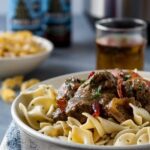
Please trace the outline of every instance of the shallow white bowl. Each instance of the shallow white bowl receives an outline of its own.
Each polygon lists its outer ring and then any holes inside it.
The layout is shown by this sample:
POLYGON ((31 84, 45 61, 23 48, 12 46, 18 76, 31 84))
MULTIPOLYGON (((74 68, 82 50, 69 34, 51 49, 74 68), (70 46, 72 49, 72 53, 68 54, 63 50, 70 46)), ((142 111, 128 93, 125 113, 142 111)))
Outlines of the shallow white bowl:
MULTIPOLYGON (((11 109, 12 116, 14 120, 26 138, 25 139, 32 139, 32 142, 37 143, 39 143, 40 147, 39 149, 48 150, 55 147, 57 150, 63 147, 63 148, 68 149, 72 149, 95 150, 150 150, 150 144, 139 146, 136 145, 132 146, 120 147, 108 146, 104 146, 86 145, 78 144, 66 142, 56 138, 50 137, 49 137, 38 132, 31 128, 23 122, 21 113, 18 106, 20 102, 24 104, 25 105, 27 105, 27 98, 25 95, 21 94, 20 94, 13 103, 11 109)), ((51 84, 56 88, 57 88, 64 82, 66 78, 73 76, 78 77, 84 79, 88 77, 89 72, 82 72, 78 73, 75 73, 61 76, 50 79, 40 83, 41 84, 51 84)), ((150 72, 139 72, 144 78, 149 79, 150 79, 150 72)), ((32 90, 32 89, 37 88, 37 84, 35 87, 29 90, 28 91, 32 90)), ((29 141, 31 140, 27 140, 29 141)))
POLYGON ((0 78, 5 77, 11 76, 13 75, 24 74, 28 73, 38 67, 42 62, 48 58, 49 54, 52 52, 53 48, 53 44, 49 41, 47 39, 35 36, 34 39, 39 43, 45 48, 45 51, 43 51, 37 54, 20 57, 10 58, 1 58, 0 56, 0 78))

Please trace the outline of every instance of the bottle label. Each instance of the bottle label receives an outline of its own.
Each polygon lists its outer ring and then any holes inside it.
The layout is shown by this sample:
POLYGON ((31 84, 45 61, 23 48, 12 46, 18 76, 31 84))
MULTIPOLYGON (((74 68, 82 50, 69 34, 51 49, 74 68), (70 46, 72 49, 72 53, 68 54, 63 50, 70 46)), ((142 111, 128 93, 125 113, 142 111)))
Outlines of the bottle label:
POLYGON ((35 34, 40 35, 42 35, 42 4, 42 0, 9 0, 9 5, 7 21, 8 26, 8 30, 14 30, 12 31, 23 30, 29 30, 35 34))
POLYGON ((71 9, 70 0, 46 0, 45 7, 45 14, 44 18, 45 28, 45 35, 47 35, 47 37, 53 41, 60 42, 58 41, 68 40, 70 38, 71 22, 71 9))

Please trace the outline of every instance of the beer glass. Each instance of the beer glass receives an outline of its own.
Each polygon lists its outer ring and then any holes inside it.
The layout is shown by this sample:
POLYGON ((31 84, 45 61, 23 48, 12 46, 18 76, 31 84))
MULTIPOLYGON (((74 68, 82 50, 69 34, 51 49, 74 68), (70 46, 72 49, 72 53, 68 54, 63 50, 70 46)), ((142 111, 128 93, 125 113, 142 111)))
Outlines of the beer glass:
POLYGON ((97 22, 96 23, 96 39, 97 53, 96 68, 99 69, 110 69, 114 68, 127 69, 133 69, 138 68, 136 69, 142 70, 144 66, 144 50, 146 46, 147 41, 146 38, 146 22, 142 20, 138 19, 134 19, 124 18, 120 19, 114 18, 109 18, 107 19, 103 19, 97 22))

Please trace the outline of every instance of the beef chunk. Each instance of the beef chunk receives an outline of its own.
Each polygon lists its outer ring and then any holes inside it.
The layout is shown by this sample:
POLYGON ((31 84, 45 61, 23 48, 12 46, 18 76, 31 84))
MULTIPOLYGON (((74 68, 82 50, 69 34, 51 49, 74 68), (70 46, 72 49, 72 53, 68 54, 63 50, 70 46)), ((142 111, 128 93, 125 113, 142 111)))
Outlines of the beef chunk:
POLYGON ((142 107, 146 109, 146 110, 150 112, 149 105, 150 107, 150 88, 146 81, 142 79, 138 78, 129 80, 123 82, 123 96, 126 97, 133 97, 138 101, 141 103, 142 107))
POLYGON ((133 117, 133 113, 129 103, 131 103, 137 106, 144 108, 150 112, 150 82, 143 79, 137 73, 131 72, 124 72, 122 71, 115 74, 105 71, 102 72, 92 73, 89 78, 83 83, 81 80, 74 78, 67 79, 61 87, 58 92, 58 96, 57 100, 59 108, 53 113, 53 117, 54 121, 61 120, 67 120, 67 116, 71 116, 77 119, 82 123, 86 122, 86 117, 82 115, 83 111, 94 115, 100 114, 103 118, 112 117, 118 122, 122 122, 133 117), (101 113, 95 112, 96 109, 101 109, 97 111, 101 113))
POLYGON ((100 100, 99 101, 99 102, 102 107, 101 108, 101 116, 104 117, 108 117, 107 105, 108 105, 111 100, 115 97, 116 97, 116 94, 115 94, 110 91, 111 92, 108 92, 104 93, 106 92, 102 93, 100 100))
POLYGON ((71 99, 68 103, 66 110, 66 112, 67 116, 71 116, 78 119, 81 123, 84 123, 86 121, 86 117, 82 115, 83 112, 87 112, 91 114, 93 113, 92 107, 91 103, 92 105, 92 101, 91 101, 88 99, 84 98, 80 99, 76 98, 72 98, 74 99, 71 99))
POLYGON ((94 96, 95 92, 99 90, 101 92, 105 91, 110 90, 115 93, 116 93, 116 82, 117 82, 115 77, 109 72, 105 72, 107 71, 103 72, 99 72, 94 74, 94 75, 81 85, 75 94, 74 98, 75 97, 89 97, 87 98, 94 96))
POLYGON ((82 83, 82 81, 76 78, 72 77, 73 78, 66 79, 66 80, 58 90, 58 95, 57 99, 60 100, 58 99, 63 99, 68 100, 73 97, 75 93, 79 87, 82 83))
MULTIPOLYGON (((58 101, 67 101, 74 96, 75 93, 79 87, 82 83, 82 81, 76 78, 72 77, 73 78, 66 79, 65 81, 59 89, 58 92, 57 100, 58 104, 59 104, 59 102, 58 101)), ((67 118, 67 116, 64 110, 61 110, 63 109, 61 108, 65 106, 62 106, 61 107, 58 105, 58 107, 54 113, 53 112, 53 117, 54 121, 61 120, 66 120, 67 118)))
POLYGON ((68 104, 66 108, 66 113, 68 116, 72 116, 83 122, 85 121, 85 117, 82 114, 82 112, 86 112, 91 114, 93 112, 92 107, 92 103, 93 105, 94 101, 98 101, 100 105, 104 106, 102 107, 104 111, 103 112, 104 116, 106 114, 105 110, 106 104, 108 104, 112 99, 112 98, 116 96, 116 79, 111 73, 107 72, 99 72, 97 73, 96 73, 89 79, 83 84, 81 85, 75 94, 74 98, 68 101, 68 104))
POLYGON ((53 119, 55 122, 58 121, 66 121, 67 120, 67 116, 66 113, 59 108, 58 107, 55 112, 53 112, 52 116, 53 114, 53 119))
POLYGON ((95 98, 93 99, 92 97, 88 97, 82 98, 84 97, 76 98, 72 98, 72 99, 68 101, 68 104, 66 108, 66 114, 67 116, 71 116, 77 119, 82 123, 84 123, 86 121, 86 117, 81 114, 84 112, 86 112, 92 114, 94 113, 93 107, 92 107, 95 102, 99 102, 97 103, 101 106, 99 111, 100 111, 101 116, 105 117, 108 116, 106 106, 107 108, 107 105, 112 99, 115 95, 111 93, 103 93, 99 98, 95 98))
POLYGON ((141 106, 141 104, 133 98, 113 98, 112 101, 111 100, 107 107, 107 111, 109 116, 115 118, 118 122, 122 122, 133 117, 132 109, 129 105, 129 103, 131 103, 137 106, 141 106))

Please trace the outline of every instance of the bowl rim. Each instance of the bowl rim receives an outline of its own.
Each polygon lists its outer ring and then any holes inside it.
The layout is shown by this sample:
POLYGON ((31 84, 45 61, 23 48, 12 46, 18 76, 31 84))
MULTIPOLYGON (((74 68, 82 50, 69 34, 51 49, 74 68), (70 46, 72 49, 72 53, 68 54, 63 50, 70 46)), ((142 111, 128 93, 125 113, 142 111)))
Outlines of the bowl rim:
POLYGON ((13 61, 17 60, 30 59, 35 57, 39 57, 50 53, 52 52, 54 48, 54 44, 49 40, 45 38, 38 36, 34 36, 32 37, 36 40, 40 40, 40 42, 38 43, 46 42, 47 47, 45 47, 46 49, 45 50, 35 54, 25 55, 26 56, 12 57, 0 57, 0 61, 13 61))
MULTIPOLYGON (((44 135, 38 132, 27 125, 20 119, 17 113, 17 104, 19 104, 20 100, 20 98, 23 93, 20 93, 16 98, 13 103, 11 107, 11 112, 13 120, 14 120, 18 127, 28 135, 42 141, 48 142, 53 144, 68 148, 72 148, 81 149, 85 150, 85 149, 89 150, 93 149, 98 150, 106 149, 104 150, 125 150, 123 149, 130 150, 139 150, 150 147, 150 144, 139 145, 121 146, 104 146, 84 144, 80 144, 71 142, 64 141, 60 139, 53 137, 49 137, 51 136, 44 135)), ((48 82, 66 77, 79 75, 79 76, 83 75, 87 75, 92 71, 84 71, 82 72, 78 72, 67 74, 62 75, 51 78, 43 81, 37 84, 31 88, 27 89, 26 92, 30 91, 34 89, 40 84, 45 84, 48 82)), ((144 71, 139 71, 137 72, 144 75, 150 76, 150 72, 144 71)), ((103 70, 94 70, 97 71, 105 71, 103 70)), ((109 69, 108 71, 110 71, 109 69)))

